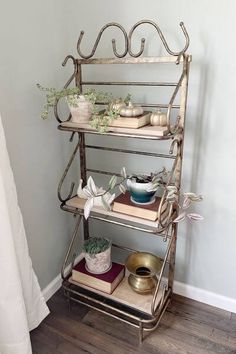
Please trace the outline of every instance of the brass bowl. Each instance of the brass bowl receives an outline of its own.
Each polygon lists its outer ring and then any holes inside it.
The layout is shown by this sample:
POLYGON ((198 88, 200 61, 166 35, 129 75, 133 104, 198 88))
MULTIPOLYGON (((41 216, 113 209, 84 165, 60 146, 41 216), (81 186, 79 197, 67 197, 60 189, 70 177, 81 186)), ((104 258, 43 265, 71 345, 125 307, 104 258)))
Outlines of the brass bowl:
POLYGON ((128 278, 128 282, 132 289, 137 293, 144 294, 152 292, 157 283, 157 275, 160 271, 162 266, 163 261, 159 258, 151 253, 145 252, 136 252, 128 256, 125 263, 126 267, 130 274, 128 278))

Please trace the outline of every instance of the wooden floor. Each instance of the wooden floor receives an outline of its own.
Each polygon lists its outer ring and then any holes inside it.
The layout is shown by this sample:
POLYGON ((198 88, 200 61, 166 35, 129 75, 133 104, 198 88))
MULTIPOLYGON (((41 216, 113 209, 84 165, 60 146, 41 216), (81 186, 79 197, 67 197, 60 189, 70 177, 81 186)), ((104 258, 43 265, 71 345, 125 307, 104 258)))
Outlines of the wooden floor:
POLYGON ((195 354, 212 353, 229 354, 236 353, 236 315, 226 311, 221 310, 175 295, 171 304, 162 319, 159 329, 147 336, 140 346, 138 342, 137 330, 130 326, 78 304, 73 304, 71 313, 68 312, 68 307, 61 289, 48 302, 51 313, 38 328, 31 332, 33 354, 69 354, 86 353, 101 354, 105 353, 112 354, 129 354, 133 353, 152 354, 180 354, 191 353, 195 354))

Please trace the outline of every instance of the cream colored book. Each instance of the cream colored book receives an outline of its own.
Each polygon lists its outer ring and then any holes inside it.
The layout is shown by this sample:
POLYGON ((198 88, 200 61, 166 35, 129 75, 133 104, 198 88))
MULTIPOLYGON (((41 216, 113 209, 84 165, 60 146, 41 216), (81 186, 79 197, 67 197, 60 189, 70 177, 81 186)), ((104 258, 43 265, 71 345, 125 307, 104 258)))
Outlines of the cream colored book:
POLYGON ((150 112, 144 112, 144 114, 137 117, 122 117, 120 116, 115 119, 114 120, 113 122, 109 124, 109 127, 116 127, 131 128, 135 129, 148 125, 150 122, 150 112))

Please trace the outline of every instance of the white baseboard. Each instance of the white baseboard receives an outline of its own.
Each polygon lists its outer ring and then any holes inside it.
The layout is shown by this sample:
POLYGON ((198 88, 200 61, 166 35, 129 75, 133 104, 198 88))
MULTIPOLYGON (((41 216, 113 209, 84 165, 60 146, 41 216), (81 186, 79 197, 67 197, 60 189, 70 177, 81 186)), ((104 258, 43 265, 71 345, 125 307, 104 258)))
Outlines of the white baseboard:
POLYGON ((46 302, 58 291, 61 286, 62 281, 60 273, 56 278, 51 281, 42 291, 44 298, 46 302))
MULTIPOLYGON (((44 298, 46 302, 58 291, 61 286, 62 282, 61 274, 60 274, 55 277, 42 291, 44 298)), ((77 263, 82 259, 83 255, 81 253, 80 256, 79 254, 75 260, 75 263, 77 263)), ((65 272, 65 273, 69 272, 71 266, 70 264, 66 267, 65 272)))
MULTIPOLYGON (((183 283, 176 281, 174 283, 174 293, 212 306, 235 313, 236 313, 236 299, 231 298, 221 295, 202 289, 183 283)), ((61 286, 61 275, 59 274, 43 291, 43 295, 46 301, 50 299, 61 286)), ((75 261, 77 262, 83 257, 80 254, 75 261)), ((66 268, 66 272, 70 270, 70 265, 66 268)))
POLYGON ((174 293, 209 305, 225 310, 235 313, 236 313, 236 299, 235 299, 218 294, 202 289, 183 283, 176 281, 174 283, 174 293))

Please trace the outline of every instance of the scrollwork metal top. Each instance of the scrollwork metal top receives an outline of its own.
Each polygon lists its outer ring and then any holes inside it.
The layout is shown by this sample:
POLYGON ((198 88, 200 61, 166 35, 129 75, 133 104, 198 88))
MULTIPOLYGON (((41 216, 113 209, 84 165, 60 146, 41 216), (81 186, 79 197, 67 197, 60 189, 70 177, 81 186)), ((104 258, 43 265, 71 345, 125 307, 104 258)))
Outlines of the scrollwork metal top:
POLYGON ((86 55, 81 51, 81 43, 84 35, 84 31, 81 31, 77 44, 77 51, 81 58, 85 59, 89 59, 93 57, 96 51, 101 38, 105 30, 110 27, 115 27, 121 30, 123 34, 124 38, 124 49, 123 53, 118 54, 116 47, 116 40, 112 38, 112 47, 114 55, 119 58, 124 58, 128 52, 130 56, 136 58, 142 55, 144 51, 145 47, 145 38, 142 38, 141 41, 140 49, 137 53, 133 53, 131 48, 132 46, 132 37, 135 30, 138 27, 145 24, 149 24, 155 28, 160 39, 164 47, 169 54, 173 56, 180 56, 184 54, 188 48, 190 42, 188 33, 185 27, 183 22, 180 22, 180 26, 185 38, 185 45, 183 49, 178 52, 172 51, 169 46, 161 30, 158 25, 154 21, 148 20, 141 20, 133 26, 128 35, 123 26, 115 22, 109 23, 102 27, 96 39, 90 54, 86 55))

